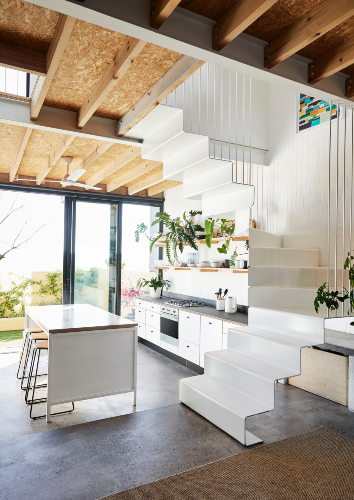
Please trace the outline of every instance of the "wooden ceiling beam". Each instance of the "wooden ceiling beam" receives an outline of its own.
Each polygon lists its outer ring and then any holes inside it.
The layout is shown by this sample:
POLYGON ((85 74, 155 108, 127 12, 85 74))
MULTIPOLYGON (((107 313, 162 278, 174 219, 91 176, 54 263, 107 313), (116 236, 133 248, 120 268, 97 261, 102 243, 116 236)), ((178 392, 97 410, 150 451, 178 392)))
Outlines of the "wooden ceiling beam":
MULTIPOLYGON (((104 154, 114 143, 109 142, 105 141, 97 141, 94 145, 81 161, 72 162, 69 167, 69 175, 73 174, 76 170, 81 169, 87 170, 87 168, 104 154)), ((63 180, 67 177, 66 173, 63 180)))
POLYGON ((186 55, 182 55, 167 71, 130 110, 125 113, 117 122, 117 136, 124 136, 129 130, 141 120, 178 87, 202 66, 204 62, 186 55))
POLYGON ((132 195, 150 187, 162 181, 163 179, 163 164, 161 166, 147 174, 142 176, 138 178, 134 181, 128 187, 128 195, 132 195))
POLYGON ((244 31, 264 13, 278 1, 276 0, 238 0, 226 11, 218 22, 213 26, 212 35, 212 46, 213 50, 219 51, 244 31))
POLYGON ((267 69, 271 69, 276 65, 297 52, 354 15, 354 4, 353 0, 326 0, 289 28, 284 30, 265 47, 264 52, 264 64, 267 69))
POLYGON ((183 184, 182 182, 169 180, 165 180, 147 189, 148 195, 149 197, 154 195, 172 188, 183 184))
POLYGON ((110 163, 100 170, 90 178, 85 183, 90 186, 94 186, 117 171, 122 168, 130 162, 140 156, 141 152, 141 148, 132 146, 134 147, 130 147, 117 157, 114 161, 110 163))
POLYGON ((31 128, 23 128, 21 134, 20 140, 18 146, 13 163, 10 170, 9 181, 13 182, 18 170, 20 164, 24 153, 31 135, 33 129, 31 128))
POLYGON ((112 62, 109 65, 104 73, 82 105, 78 113, 77 122, 77 128, 82 129, 87 122, 117 84, 127 73, 132 66, 135 60, 144 48, 147 42, 136 39, 128 36, 123 46, 123 47, 112 62))
POLYGON ((38 78, 32 93, 31 110, 30 116, 32 121, 37 119, 56 72, 74 26, 76 19, 66 15, 60 14, 56 27, 55 32, 46 57, 47 73, 45 78, 41 76, 38 78))
POLYGON ((46 160, 43 165, 40 171, 36 177, 36 184, 39 185, 42 183, 49 173, 54 166, 74 140, 75 136, 63 134, 60 140, 50 155, 46 160))
POLYGON ((29 49, 0 41, 0 65, 6 67, 26 72, 40 76, 46 76, 47 71, 46 58, 46 54, 29 49))
POLYGON ((120 187, 127 184, 144 175, 152 170, 156 169, 160 163, 152 161, 142 160, 142 162, 136 165, 128 170, 123 172, 107 185, 107 192, 111 192, 120 187))
POLYGON ((308 65, 308 83, 315 84, 335 73, 340 71, 354 63, 354 36, 342 44, 316 58, 313 62, 308 65))
POLYGON ((350 77, 346 79, 345 84, 345 97, 349 99, 354 100, 354 75, 351 75, 350 77))
POLYGON ((150 27, 158 30, 161 26, 172 13, 179 4, 181 0, 151 0, 150 7, 150 27))

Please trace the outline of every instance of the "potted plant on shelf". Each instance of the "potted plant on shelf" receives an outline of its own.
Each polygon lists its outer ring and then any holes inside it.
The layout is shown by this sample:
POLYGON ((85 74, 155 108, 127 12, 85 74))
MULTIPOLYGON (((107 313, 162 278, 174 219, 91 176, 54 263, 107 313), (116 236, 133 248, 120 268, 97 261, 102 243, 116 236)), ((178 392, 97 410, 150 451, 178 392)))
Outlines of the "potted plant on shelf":
POLYGON ((148 286, 150 289, 150 297, 153 298, 159 298, 161 295, 162 289, 164 288, 168 289, 171 285, 171 281, 162 279, 160 274, 157 275, 159 276, 149 279, 151 280, 141 279, 138 284, 138 288, 140 289, 143 287, 148 286))
MULTIPOLYGON (((230 261, 230 267, 236 267, 236 258, 243 255, 247 255, 248 257, 249 244, 249 240, 246 240, 245 245, 245 249, 248 251, 241 254, 238 254, 236 248, 232 255, 230 261)), ((245 260, 238 259, 238 261, 243 262, 243 269, 247 269, 248 260, 243 259, 245 260)))

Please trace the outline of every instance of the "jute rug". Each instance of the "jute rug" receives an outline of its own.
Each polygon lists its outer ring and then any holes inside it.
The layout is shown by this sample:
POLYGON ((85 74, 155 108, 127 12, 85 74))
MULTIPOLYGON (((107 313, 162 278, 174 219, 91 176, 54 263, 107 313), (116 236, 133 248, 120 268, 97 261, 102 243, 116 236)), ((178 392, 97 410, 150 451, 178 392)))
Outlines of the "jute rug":
POLYGON ((255 500, 354 500, 354 442, 322 427, 312 431, 278 442, 253 449, 210 464, 106 497, 102 500, 255 500))

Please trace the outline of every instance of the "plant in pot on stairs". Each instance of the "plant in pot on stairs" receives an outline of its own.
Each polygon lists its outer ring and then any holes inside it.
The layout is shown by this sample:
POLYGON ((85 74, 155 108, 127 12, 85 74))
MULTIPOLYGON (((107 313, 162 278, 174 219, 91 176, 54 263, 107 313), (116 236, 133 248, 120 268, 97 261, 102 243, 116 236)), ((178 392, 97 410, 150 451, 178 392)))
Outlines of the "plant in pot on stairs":
POLYGON ((161 295, 162 289, 164 288, 167 290, 171 285, 171 281, 162 279, 161 275, 159 273, 158 276, 154 277, 149 280, 143 279, 139 280, 138 284, 138 288, 141 289, 142 287, 149 286, 150 290, 150 297, 153 298, 159 298, 161 295))

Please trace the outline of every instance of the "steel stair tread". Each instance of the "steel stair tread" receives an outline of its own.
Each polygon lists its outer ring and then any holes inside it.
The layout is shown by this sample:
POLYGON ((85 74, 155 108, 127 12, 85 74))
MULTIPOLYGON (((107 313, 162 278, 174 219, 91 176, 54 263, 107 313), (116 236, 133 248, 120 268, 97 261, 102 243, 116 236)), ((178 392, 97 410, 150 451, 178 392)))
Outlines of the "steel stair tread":
POLYGON ((239 331, 241 333, 246 333, 250 335, 255 336, 261 337, 283 345, 300 348, 304 347, 308 347, 314 345, 313 341, 310 339, 303 338, 271 331, 270 331, 248 326, 240 327, 235 326, 230 329, 239 331))
POLYGON ((183 379, 179 382, 185 384, 205 397, 213 401, 219 405, 242 418, 262 413, 273 410, 273 406, 268 405, 261 401, 235 388, 206 375, 200 375, 183 379))
POLYGON ((268 362, 231 349, 224 349, 222 350, 208 352, 204 355, 210 356, 244 371, 273 382, 273 381, 289 377, 298 375, 299 373, 293 371, 290 367, 286 367, 268 362))

